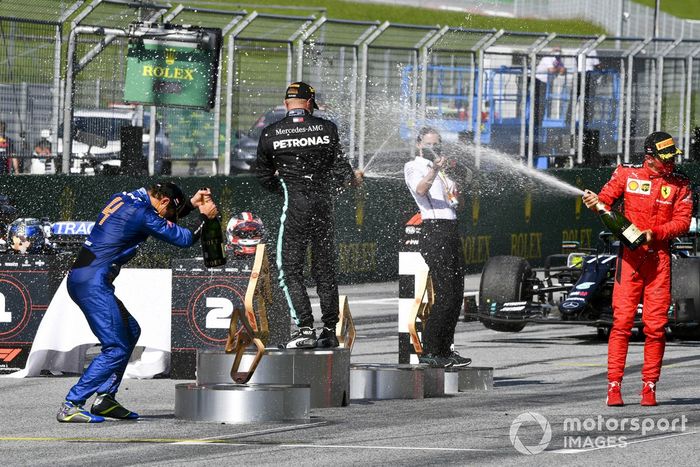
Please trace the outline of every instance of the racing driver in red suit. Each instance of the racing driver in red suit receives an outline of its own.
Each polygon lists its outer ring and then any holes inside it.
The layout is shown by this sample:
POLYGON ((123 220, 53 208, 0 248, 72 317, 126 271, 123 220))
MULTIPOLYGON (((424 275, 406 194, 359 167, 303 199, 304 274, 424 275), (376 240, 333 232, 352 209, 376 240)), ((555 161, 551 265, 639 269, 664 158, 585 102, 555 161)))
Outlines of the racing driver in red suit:
POLYGON ((692 197, 688 178, 674 171, 674 161, 677 155, 682 154, 669 134, 664 132, 653 132, 644 141, 645 159, 642 165, 620 165, 598 195, 589 191, 584 192, 583 200, 586 206, 593 209, 598 201, 610 206, 621 197, 624 201, 624 215, 646 235, 646 242, 634 250, 621 247, 622 253, 618 259, 613 292, 613 325, 610 332, 608 348, 608 383, 607 406, 622 406, 621 386, 628 349, 628 344, 639 302, 643 302, 643 317, 645 340, 642 379, 641 406, 656 406, 656 386, 660 373, 665 346, 665 329, 668 319, 668 311, 671 301, 671 266, 669 248, 671 239, 688 232, 692 211, 692 197))

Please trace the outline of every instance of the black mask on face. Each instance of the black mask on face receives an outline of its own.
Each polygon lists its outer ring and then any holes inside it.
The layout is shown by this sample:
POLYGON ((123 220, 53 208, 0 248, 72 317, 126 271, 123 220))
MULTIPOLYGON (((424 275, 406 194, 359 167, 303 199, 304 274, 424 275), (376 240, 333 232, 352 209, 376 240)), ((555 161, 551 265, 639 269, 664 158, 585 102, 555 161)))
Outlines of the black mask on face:
POLYGON ((441 152, 442 148, 440 144, 424 143, 421 148, 422 153, 422 157, 430 161, 433 161, 441 156, 441 152))

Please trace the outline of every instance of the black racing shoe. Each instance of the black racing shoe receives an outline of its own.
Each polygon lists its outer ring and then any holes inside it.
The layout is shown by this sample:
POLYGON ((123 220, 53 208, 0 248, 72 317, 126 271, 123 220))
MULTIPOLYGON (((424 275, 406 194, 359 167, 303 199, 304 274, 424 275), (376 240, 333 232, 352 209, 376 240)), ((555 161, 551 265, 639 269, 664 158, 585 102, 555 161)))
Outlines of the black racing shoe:
POLYGON ((323 327, 317 341, 317 346, 323 348, 334 348, 339 346, 339 342, 335 333, 335 329, 333 328, 323 327))
POLYGON ((92 414, 79 405, 69 401, 65 401, 61 406, 56 417, 58 422, 67 423, 99 423, 104 422, 105 419, 101 416, 92 414))
POLYGON ((423 354, 419 356, 419 363, 426 364, 431 367, 436 368, 448 368, 452 366, 453 362, 450 357, 431 354, 423 354))
POLYGON ((457 368, 465 367, 471 364, 472 360, 469 358, 460 356, 457 352, 453 351, 447 358, 451 360, 453 364, 452 367, 457 368))
POLYGON ((111 394, 98 394, 90 410, 92 414, 123 420, 135 420, 139 418, 138 414, 130 411, 122 406, 111 394))
POLYGON ((314 329, 310 327, 301 327, 291 335, 291 340, 287 343, 286 348, 291 349, 311 349, 317 347, 317 342, 316 333, 314 329))

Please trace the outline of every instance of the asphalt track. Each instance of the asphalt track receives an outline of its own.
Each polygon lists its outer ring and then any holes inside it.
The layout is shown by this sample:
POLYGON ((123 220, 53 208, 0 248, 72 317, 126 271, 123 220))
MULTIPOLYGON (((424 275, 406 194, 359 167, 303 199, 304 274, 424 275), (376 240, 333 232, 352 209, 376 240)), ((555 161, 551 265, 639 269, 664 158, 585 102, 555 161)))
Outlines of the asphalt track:
MULTIPOLYGON (((572 325, 533 325, 514 335, 486 330, 480 323, 458 323, 456 342, 461 353, 474 359, 474 365, 494 367, 494 391, 461 393, 455 396, 417 401, 387 401, 352 403, 346 408, 314 409, 310 423, 231 425, 185 422, 173 418, 175 380, 124 380, 119 400, 142 415, 140 422, 108 422, 98 425, 58 424, 54 417, 60 402, 76 377, 45 377, 20 380, 0 377, 0 464, 7 466, 44 465, 271 465, 437 464, 482 465, 554 465, 653 464, 698 465, 695 450, 700 440, 700 368, 697 342, 669 341, 661 383, 658 388, 660 406, 646 409, 638 406, 642 342, 632 342, 623 394, 628 405, 622 408, 605 407, 606 345, 591 328, 572 325), (525 452, 547 447, 539 454, 521 454, 510 439, 525 452)), ((353 355, 353 362, 397 362, 397 283, 345 287, 358 328, 358 338, 353 355)), ((474 289, 478 277, 471 276, 466 283, 474 289)))

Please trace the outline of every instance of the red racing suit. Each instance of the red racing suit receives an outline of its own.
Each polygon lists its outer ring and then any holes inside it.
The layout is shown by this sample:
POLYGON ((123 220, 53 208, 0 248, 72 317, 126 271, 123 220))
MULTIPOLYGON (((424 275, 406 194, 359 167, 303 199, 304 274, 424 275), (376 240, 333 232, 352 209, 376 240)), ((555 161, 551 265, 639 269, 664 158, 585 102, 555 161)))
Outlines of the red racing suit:
POLYGON ((688 178, 680 174, 660 175, 650 169, 646 163, 642 165, 620 165, 598 195, 600 200, 609 206, 623 196, 625 216, 641 230, 652 229, 652 241, 633 250, 622 248, 622 255, 618 258, 613 295, 613 326, 609 336, 608 357, 608 381, 622 381, 628 349, 628 344, 639 302, 643 301, 643 317, 645 339, 642 381, 658 382, 665 346, 665 327, 668 321, 668 311, 671 301, 671 267, 669 247, 671 239, 688 232, 692 211, 692 197, 688 178))

